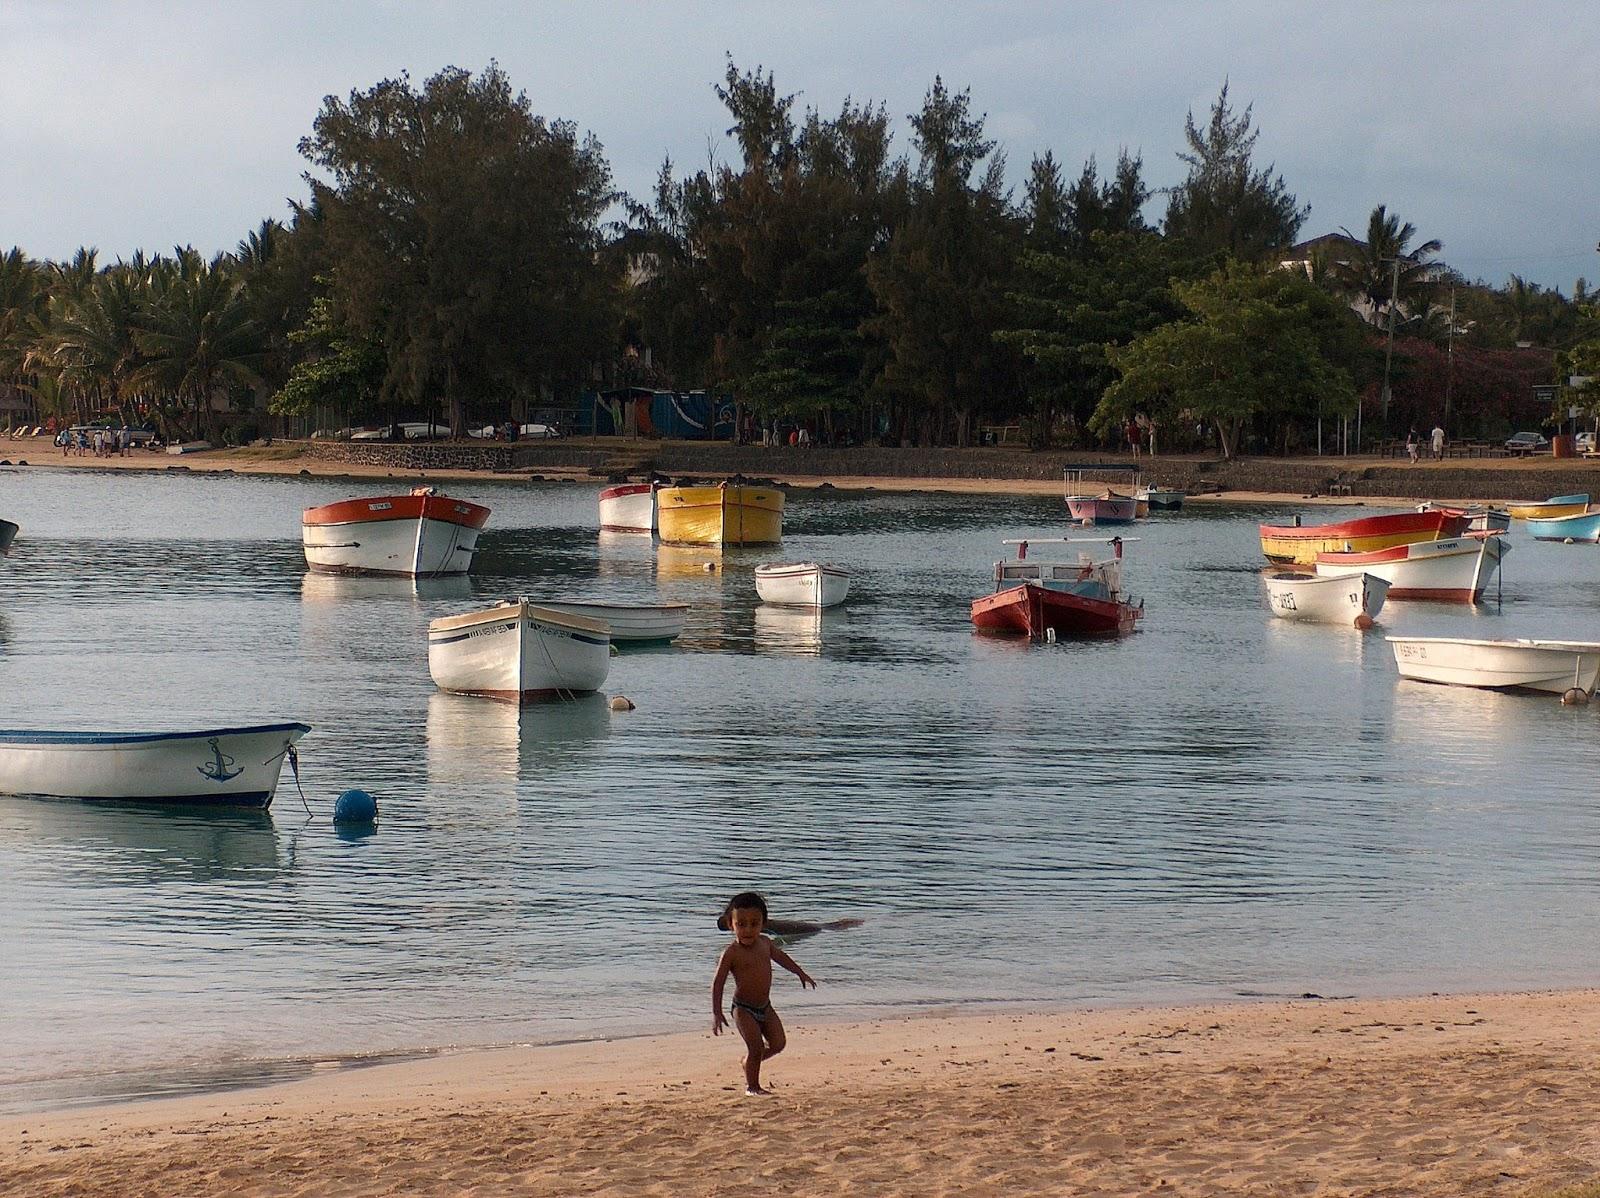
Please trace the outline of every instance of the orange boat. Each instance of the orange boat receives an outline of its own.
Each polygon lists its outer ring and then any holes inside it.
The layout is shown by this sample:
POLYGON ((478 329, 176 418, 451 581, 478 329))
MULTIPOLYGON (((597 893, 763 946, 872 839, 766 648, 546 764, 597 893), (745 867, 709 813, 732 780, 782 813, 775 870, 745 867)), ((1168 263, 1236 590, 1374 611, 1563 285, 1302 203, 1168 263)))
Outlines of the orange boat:
POLYGON ((1434 510, 1375 516, 1333 524, 1278 526, 1262 524, 1259 528, 1262 551, 1269 561, 1278 564, 1315 564, 1318 553, 1365 553, 1418 542, 1431 541, 1463 535, 1470 520, 1464 513, 1434 510))

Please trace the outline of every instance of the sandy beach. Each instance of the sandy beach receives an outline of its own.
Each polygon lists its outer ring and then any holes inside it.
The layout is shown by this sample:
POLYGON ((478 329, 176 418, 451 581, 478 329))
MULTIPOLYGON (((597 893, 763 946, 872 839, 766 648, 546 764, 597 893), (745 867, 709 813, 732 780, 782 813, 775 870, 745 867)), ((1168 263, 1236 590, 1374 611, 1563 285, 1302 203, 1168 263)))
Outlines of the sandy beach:
POLYGON ((1600 991, 1296 1002, 1121 1010, 968 1014, 817 1026, 790 1010, 790 1050, 767 1067, 774 1098, 747 1098, 737 1089, 739 1042, 700 1034, 471 1052, 361 1069, 333 1070, 278 1087, 0 1120, 0 1171, 8 1195, 187 1194, 622 1194, 1128 1195, 1545 1195, 1600 1175, 1600 991))

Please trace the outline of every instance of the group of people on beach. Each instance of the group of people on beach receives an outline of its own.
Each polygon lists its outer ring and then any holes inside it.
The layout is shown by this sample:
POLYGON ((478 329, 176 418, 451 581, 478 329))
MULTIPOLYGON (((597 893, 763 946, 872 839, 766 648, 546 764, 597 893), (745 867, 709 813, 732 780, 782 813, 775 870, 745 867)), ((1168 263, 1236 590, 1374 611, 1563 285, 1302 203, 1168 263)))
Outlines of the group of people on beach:
POLYGON ((97 428, 78 428, 62 429, 56 436, 55 444, 61 448, 63 457, 92 455, 97 458, 126 457, 133 444, 131 429, 97 428))

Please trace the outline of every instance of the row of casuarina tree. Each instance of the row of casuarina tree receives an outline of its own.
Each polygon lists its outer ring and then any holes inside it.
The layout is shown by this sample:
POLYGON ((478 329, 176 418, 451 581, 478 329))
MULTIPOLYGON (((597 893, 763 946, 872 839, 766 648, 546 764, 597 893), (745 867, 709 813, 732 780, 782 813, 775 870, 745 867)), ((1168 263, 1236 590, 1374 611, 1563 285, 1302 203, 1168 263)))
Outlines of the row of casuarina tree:
POLYGON ((847 101, 836 114, 800 111, 763 70, 742 71, 730 60, 717 92, 730 117, 728 160, 685 174, 664 162, 653 195, 641 200, 617 192, 600 143, 568 121, 541 118, 495 64, 478 75, 448 68, 416 88, 406 76, 324 103, 301 148, 310 198, 209 261, 190 249, 102 264, 91 249, 64 263, 34 261, 17 248, 0 258, 0 384, 28 397, 42 417, 158 421, 169 436, 218 436, 265 399, 273 413, 342 423, 440 414, 458 435, 472 423, 567 405, 598 385, 705 388, 734 396, 756 419, 807 425, 819 440, 968 445, 989 425, 1018 425, 1032 444, 1115 444, 1129 421, 1156 429, 1165 446, 1294 451, 1356 412, 1396 430, 1449 418, 1452 434, 1489 435, 1550 416, 1531 388, 1600 360, 1600 319, 1581 279, 1572 298, 1512 278, 1504 289, 1466 282, 1435 260, 1442 247, 1379 205, 1365 229, 1296 270, 1282 266, 1309 213, 1273 168, 1256 166, 1252 110, 1236 111, 1224 84, 1205 123, 1186 118, 1183 180, 1158 191, 1126 150, 1104 175, 1092 156, 1074 178, 1048 152, 1031 161, 1020 194, 1007 185, 1007 161, 969 99, 936 79, 910 122, 910 153, 898 151, 885 106, 847 101))

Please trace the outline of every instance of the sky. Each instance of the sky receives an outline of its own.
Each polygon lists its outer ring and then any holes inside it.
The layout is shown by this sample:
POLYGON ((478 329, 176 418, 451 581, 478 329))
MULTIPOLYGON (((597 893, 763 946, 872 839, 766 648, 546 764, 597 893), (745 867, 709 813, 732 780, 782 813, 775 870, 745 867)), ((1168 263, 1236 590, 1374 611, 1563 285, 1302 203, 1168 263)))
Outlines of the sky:
POLYGON ((1502 287, 1510 273, 1571 295, 1575 279, 1600 280, 1600 4, 1499 2, 1297 3, 1290 0, 942 3, 614 3, 328 0, 0 0, 0 246, 59 261, 90 245, 107 261, 188 244, 210 256, 308 195, 298 148, 327 95, 342 97, 407 71, 417 86, 446 65, 477 71, 496 60, 541 116, 570 119, 602 142, 619 188, 645 197, 666 156, 685 171, 736 157, 715 91, 729 53, 740 68, 766 67, 797 106, 835 115, 845 99, 886 103, 901 151, 911 153, 909 122, 936 75, 970 98, 1005 151, 1018 197, 1032 157, 1050 149, 1071 178, 1093 154, 1105 174, 1123 147, 1143 157, 1145 181, 1157 189, 1182 181, 1185 114, 1203 123, 1225 79, 1235 106, 1253 105, 1259 166, 1272 165, 1309 213, 1301 238, 1347 229, 1360 236, 1378 203, 1445 245, 1439 258, 1465 275, 1502 287))

